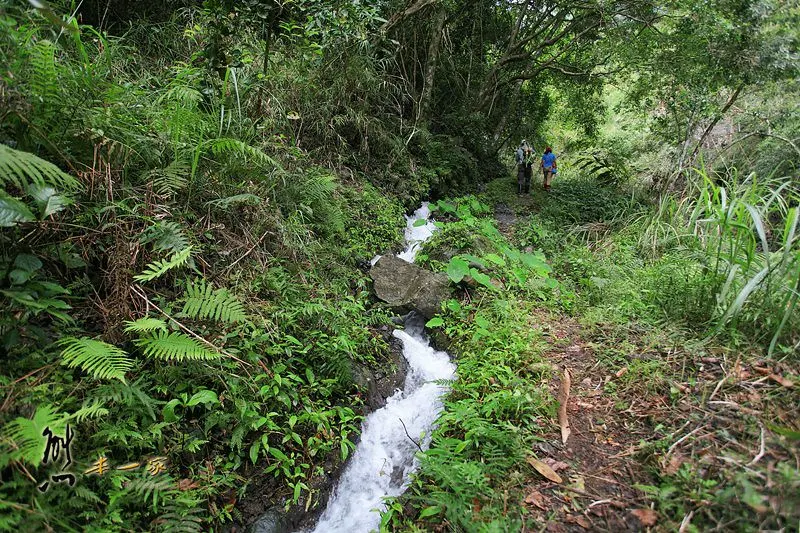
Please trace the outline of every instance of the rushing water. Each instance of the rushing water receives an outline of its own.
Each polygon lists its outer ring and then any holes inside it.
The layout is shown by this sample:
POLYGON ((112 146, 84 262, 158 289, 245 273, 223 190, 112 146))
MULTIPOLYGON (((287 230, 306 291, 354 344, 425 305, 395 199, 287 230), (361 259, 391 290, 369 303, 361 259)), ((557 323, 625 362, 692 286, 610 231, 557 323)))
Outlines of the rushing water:
MULTIPOLYGON (((441 397, 446 390, 434 380, 455 379, 455 368, 447 353, 434 350, 425 335, 422 321, 416 317, 406 321, 406 330, 395 330, 393 335, 403 342, 403 354, 410 365, 403 388, 390 397, 384 407, 371 413, 363 422, 361 438, 353 455, 334 490, 326 508, 313 531, 317 533, 365 533, 378 529, 384 496, 398 496, 405 489, 410 474, 416 467, 415 453, 419 451, 416 442, 424 449, 428 446, 430 431, 442 408, 441 397)), ((405 235, 407 249, 397 256, 412 263, 423 242, 431 236, 436 228, 428 219, 430 212, 426 202, 413 215, 408 217, 405 235), (418 220, 426 220, 424 225, 415 226, 418 220)))

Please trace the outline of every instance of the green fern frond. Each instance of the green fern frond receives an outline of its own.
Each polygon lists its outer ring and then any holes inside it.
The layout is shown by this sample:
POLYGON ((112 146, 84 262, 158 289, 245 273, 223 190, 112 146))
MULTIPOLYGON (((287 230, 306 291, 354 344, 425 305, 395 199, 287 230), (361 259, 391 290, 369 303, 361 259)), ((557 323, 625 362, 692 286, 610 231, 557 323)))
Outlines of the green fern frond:
POLYGON ((170 165, 164 168, 152 170, 146 174, 146 179, 152 180, 153 187, 155 191, 162 195, 172 195, 186 187, 189 181, 190 167, 187 163, 179 160, 174 160, 170 165))
POLYGON ((188 507, 167 504, 164 513, 159 516, 159 531, 163 531, 187 533, 192 533, 201 532, 205 530, 202 517, 203 509, 199 507, 188 507))
POLYGON ((4 448, 11 450, 9 454, 0 454, 0 467, 7 466, 6 460, 13 460, 22 461, 34 466, 39 466, 43 457, 46 441, 42 433, 48 427, 55 434, 63 438, 67 417, 57 412, 56 408, 48 404, 37 407, 32 420, 20 417, 8 423, 0 433, 4 448))
POLYGON ((159 330, 167 331, 167 323, 159 319, 149 317, 145 317, 136 320, 126 322, 125 332, 149 332, 159 330))
POLYGON ((321 168, 313 168, 305 172, 296 174, 288 186, 280 190, 278 194, 278 202, 284 210, 300 210, 306 214, 316 229, 326 234, 343 232, 346 221, 346 217, 334 195, 337 188, 337 184, 335 176, 321 168))
POLYGON ((29 74, 29 81, 32 92, 41 105, 51 103, 55 101, 59 92, 59 88, 58 75, 55 62, 55 46, 50 40, 40 40, 34 44, 30 50, 31 64, 31 68, 29 74))
POLYGON ((125 383, 125 373, 132 368, 134 363, 122 349, 104 342, 87 338, 66 337, 56 343, 63 347, 62 355, 62 364, 72 368, 77 367, 99 379, 117 379, 125 383))
POLYGON ((80 188, 80 183, 73 177, 60 170, 57 166, 28 152, 17 150, 0 143, 0 186, 11 184, 24 191, 32 184, 40 186, 50 186, 69 191, 74 191, 80 188))
POLYGON ((0 227, 11 227, 19 223, 35 221, 36 217, 24 203, 19 200, 8 195, 0 188, 0 227))
POLYGON ((102 501, 100 497, 95 493, 84 485, 77 484, 70 489, 71 495, 72 496, 79 500, 78 505, 84 508, 86 503, 93 504, 100 504, 102 501))
POLYGON ((185 108, 194 108, 202 101, 203 97, 202 93, 197 89, 183 85, 174 85, 167 89, 167 90, 159 100, 159 103, 166 102, 173 102, 179 104, 185 108))
POLYGON ((141 498, 146 505, 151 502, 155 507, 159 501, 164 501, 163 494, 172 492, 176 490, 175 483, 168 475, 162 474, 158 476, 135 477, 129 481, 125 489, 128 492, 135 494, 141 498))
POLYGON ((205 205, 219 208, 224 210, 233 205, 245 204, 246 205, 256 205, 261 202, 261 198, 255 195, 247 193, 240 194, 207 202, 205 205))
POLYGON ((220 358, 219 354, 209 351, 196 340, 181 333, 177 332, 172 332, 160 331, 151 336, 143 337, 135 341, 135 344, 141 348, 146 356, 167 361, 202 360, 210 360, 220 358))
POLYGON ((241 160, 245 163, 258 165, 264 168, 278 168, 280 165, 260 149, 250 145, 240 140, 231 138, 219 138, 208 141, 208 146, 212 154, 216 157, 228 157, 241 160))
POLYGON ((69 420, 75 420, 78 424, 89 419, 93 419, 105 416, 109 414, 108 409, 104 407, 102 402, 96 399, 95 401, 90 404, 88 402, 81 407, 78 411, 69 416, 69 420))
POLYGON ((95 398, 104 404, 111 403, 119 404, 125 407, 127 412, 133 413, 140 410, 142 411, 153 420, 156 420, 155 409, 158 405, 156 400, 155 400, 142 390, 138 383, 128 384, 123 384, 115 382, 103 384, 95 389, 95 398))
POLYGON ((189 247, 189 241, 182 226, 178 223, 174 221, 159 221, 147 228, 140 239, 140 243, 144 244, 152 242, 154 250, 158 252, 167 251, 172 251, 176 252, 185 249, 189 247))
POLYGON ((184 249, 173 254, 170 259, 166 260, 158 261, 149 264, 144 272, 134 277, 135 280, 145 282, 150 281, 159 277, 171 270, 182 266, 187 263, 191 255, 192 250, 192 246, 189 246, 184 249))
POLYGON ((193 319, 212 319, 228 323, 245 321, 247 317, 242 304, 239 300, 225 289, 214 289, 202 279, 188 284, 185 296, 185 304, 182 312, 193 319))

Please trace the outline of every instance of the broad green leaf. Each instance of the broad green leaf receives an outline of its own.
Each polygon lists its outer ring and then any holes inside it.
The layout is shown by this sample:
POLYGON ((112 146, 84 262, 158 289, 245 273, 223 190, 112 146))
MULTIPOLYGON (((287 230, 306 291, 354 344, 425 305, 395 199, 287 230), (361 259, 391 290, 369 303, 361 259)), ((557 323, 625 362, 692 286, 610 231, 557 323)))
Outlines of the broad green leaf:
POLYGON ((457 312, 461 310, 461 305, 458 300, 453 299, 449 299, 446 303, 446 308, 453 312, 457 312))
POLYGON ((14 269, 8 275, 9 279, 13 285, 21 285, 28 281, 32 275, 32 272, 26 270, 18 269, 14 269))
POLYGON ((505 260, 501 257, 496 254, 492 253, 490 253, 485 256, 486 259, 499 266, 505 266, 506 264, 505 260))
POLYGON ((550 272, 551 270, 550 266, 544 261, 544 259, 536 255, 529 253, 524 253, 519 256, 524 265, 530 269, 539 271, 542 270, 546 272, 550 272))
POLYGON ((175 412, 175 408, 180 405, 181 405, 181 401, 178 399, 172 399, 163 407, 162 411, 162 415, 165 422, 170 423, 178 421, 180 418, 175 412))
POLYGON ((43 264, 37 257, 29 254, 20 254, 15 257, 14 266, 18 268, 31 273, 42 268, 43 264))
POLYGON ((197 405, 201 403, 206 404, 212 404, 219 403, 218 397, 215 391, 207 390, 203 390, 194 394, 191 398, 187 403, 187 407, 191 407, 197 405))
POLYGON ((437 506, 426 507, 420 514, 418 518, 422 519, 433 516, 441 512, 441 507, 437 506))
POLYGON ((426 327, 431 328, 439 327, 443 325, 444 323, 443 319, 439 317, 435 317, 431 319, 425 324, 426 327))
POLYGON ((478 283, 484 286, 493 290, 497 290, 497 287, 491 283, 491 279, 489 275, 484 274, 473 268, 469 270, 469 275, 478 283))
POLYGON ((289 459, 280 449, 273 447, 269 448, 269 452, 272 456, 281 461, 288 461, 289 459))
POLYGON ((36 221, 36 217, 24 203, 0 191, 0 227, 12 227, 19 223, 36 221))
POLYGON ((487 268, 485 261, 478 257, 470 254, 461 254, 460 257, 472 263, 474 263, 484 268, 487 268))
POLYGON ((45 218, 57 212, 62 210, 73 203, 71 199, 57 194, 57 191, 53 188, 45 185, 37 184, 30 184, 27 190, 28 194, 33 198, 39 208, 41 218, 45 218))
POLYGON ((470 271, 469 263, 460 257, 456 256, 451 259, 447 267, 447 274, 450 280, 455 283, 460 282, 470 271))
POLYGON ((291 335, 286 335, 285 338, 290 342, 298 346, 303 346, 303 344, 295 337, 291 335))
POLYGON ((251 460, 254 465, 256 464, 261 446, 261 442, 255 441, 251 446, 249 452, 249 456, 251 460))
POLYGON ((419 227, 424 226, 429 222, 425 219, 418 219, 413 223, 413 227, 419 227))
POLYGON ((528 274, 527 270, 517 267, 513 267, 512 271, 515 276, 520 283, 523 284, 528 280, 528 274))

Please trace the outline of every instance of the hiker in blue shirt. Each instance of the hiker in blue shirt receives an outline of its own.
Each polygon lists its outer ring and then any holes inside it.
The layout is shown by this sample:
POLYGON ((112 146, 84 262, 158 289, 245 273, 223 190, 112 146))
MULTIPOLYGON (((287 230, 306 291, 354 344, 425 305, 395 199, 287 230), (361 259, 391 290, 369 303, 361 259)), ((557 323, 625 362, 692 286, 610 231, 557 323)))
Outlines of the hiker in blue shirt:
POLYGON ((541 161, 541 167, 543 171, 543 185, 545 190, 550 191, 550 182, 553 176, 556 172, 557 165, 556 162, 556 156, 552 151, 551 147, 547 146, 541 161))

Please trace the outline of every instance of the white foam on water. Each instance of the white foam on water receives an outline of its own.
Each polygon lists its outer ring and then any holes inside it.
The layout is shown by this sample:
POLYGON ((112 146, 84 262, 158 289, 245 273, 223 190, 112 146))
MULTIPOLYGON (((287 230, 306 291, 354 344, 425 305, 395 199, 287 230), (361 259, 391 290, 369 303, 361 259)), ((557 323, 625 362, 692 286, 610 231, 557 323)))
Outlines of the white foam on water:
POLYGON ((429 239, 437 229, 433 222, 429 220, 430 215, 429 202, 423 202, 421 206, 411 216, 406 216, 407 224, 405 231, 405 239, 407 247, 398 257, 408 262, 413 263, 416 256, 423 243, 429 239), (426 220, 425 225, 415 226, 418 220, 426 220))
MULTIPOLYGON (((395 330, 393 334, 403 343, 403 354, 409 365, 404 386, 388 399, 386 405, 370 414, 363 423, 360 441, 333 491, 326 508, 314 529, 313 533, 365 533, 378 529, 384 497, 399 496, 407 486, 410 474, 417 468, 416 452, 420 450, 412 439, 424 450, 428 447, 432 428, 442 409, 441 397, 447 390, 447 386, 439 385, 434 381, 455 379, 455 366, 446 352, 433 350, 422 328, 409 324, 407 331, 395 330)), ((429 219, 430 211, 426 202, 407 219, 405 234, 407 248, 397 256, 408 262, 413 262, 422 244, 433 235, 437 228, 429 219), (426 220, 425 224, 415 225, 418 220, 426 220)))
POLYGON ((405 489, 411 472, 418 466, 415 455, 419 450, 409 435, 424 449, 428 447, 430 431, 442 408, 441 396, 447 389, 433 381, 454 379, 455 366, 445 352, 435 351, 421 333, 413 335, 397 329, 393 335, 403 342, 403 353, 409 363, 409 369, 403 389, 389 398, 386 405, 370 414, 363 423, 361 437, 354 454, 341 477, 326 508, 313 531, 317 533, 365 533, 378 528, 384 497, 400 495, 405 489))

